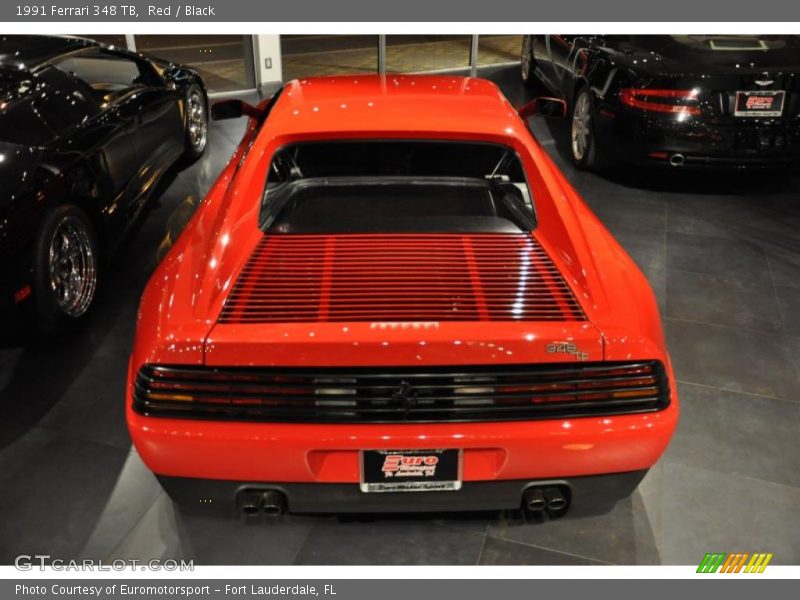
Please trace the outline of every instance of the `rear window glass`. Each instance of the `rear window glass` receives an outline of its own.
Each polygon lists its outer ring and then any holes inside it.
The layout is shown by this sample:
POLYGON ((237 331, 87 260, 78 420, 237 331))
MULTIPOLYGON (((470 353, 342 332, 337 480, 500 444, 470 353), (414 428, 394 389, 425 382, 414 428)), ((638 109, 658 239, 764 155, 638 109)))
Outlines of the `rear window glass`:
POLYGON ((518 156, 512 149, 497 144, 445 141, 361 141, 300 142, 284 147, 274 155, 268 174, 262 208, 262 228, 271 233, 435 233, 482 232, 492 233, 529 231, 536 226, 533 202, 518 156))

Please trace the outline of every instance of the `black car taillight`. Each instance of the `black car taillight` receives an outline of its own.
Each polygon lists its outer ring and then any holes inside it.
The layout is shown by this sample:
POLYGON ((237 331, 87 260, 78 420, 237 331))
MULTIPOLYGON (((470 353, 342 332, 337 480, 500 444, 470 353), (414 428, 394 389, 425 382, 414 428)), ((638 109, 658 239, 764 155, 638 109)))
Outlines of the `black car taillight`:
POLYGON ((622 103, 630 107, 655 112, 696 116, 700 114, 699 99, 699 93, 698 89, 685 90, 635 88, 625 88, 620 91, 619 97, 622 103))
POLYGON ((180 418, 198 418, 222 420, 292 422, 429 422, 527 420, 581 416, 622 414, 660 410, 669 404, 669 383, 663 366, 658 360, 626 363, 554 363, 522 366, 434 367, 423 369, 386 368, 360 369, 288 369, 191 367, 144 365, 136 376, 133 409, 142 415, 180 418))

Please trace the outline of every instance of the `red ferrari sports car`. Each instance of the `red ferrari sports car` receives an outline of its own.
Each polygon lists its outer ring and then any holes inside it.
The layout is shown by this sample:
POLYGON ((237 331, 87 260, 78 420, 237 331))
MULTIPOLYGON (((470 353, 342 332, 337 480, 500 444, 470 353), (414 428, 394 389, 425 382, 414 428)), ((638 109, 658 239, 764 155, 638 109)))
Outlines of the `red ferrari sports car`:
POLYGON ((679 417, 676 390, 654 295, 641 272, 575 192, 530 133, 523 118, 535 112, 559 112, 554 100, 539 99, 517 111, 491 81, 449 76, 360 76, 295 80, 256 108, 235 99, 214 106, 216 119, 246 115, 250 121, 241 144, 177 242, 154 273, 143 295, 127 384, 127 421, 136 450, 177 504, 237 506, 246 513, 479 510, 524 508, 559 515, 573 509, 607 507, 630 494, 665 450, 679 417))

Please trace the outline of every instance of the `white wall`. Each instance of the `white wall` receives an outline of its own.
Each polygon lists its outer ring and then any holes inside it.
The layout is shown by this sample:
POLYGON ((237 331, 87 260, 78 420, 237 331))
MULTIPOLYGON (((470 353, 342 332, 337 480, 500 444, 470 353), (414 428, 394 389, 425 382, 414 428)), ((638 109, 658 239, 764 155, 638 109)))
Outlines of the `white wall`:
POLYGON ((271 84, 282 82, 282 67, 280 41, 280 36, 276 34, 259 34, 253 36, 254 61, 256 68, 256 85, 260 87, 271 84), (266 66, 270 64, 269 68, 266 66))

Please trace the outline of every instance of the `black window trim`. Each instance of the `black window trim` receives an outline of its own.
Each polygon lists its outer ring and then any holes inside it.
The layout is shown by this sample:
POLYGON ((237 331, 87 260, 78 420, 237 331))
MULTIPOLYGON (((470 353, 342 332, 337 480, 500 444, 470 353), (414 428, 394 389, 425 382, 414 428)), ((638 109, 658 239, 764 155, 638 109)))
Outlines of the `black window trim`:
MULTIPOLYGON (((135 63, 140 70, 143 68, 149 70, 153 83, 141 83, 130 87, 120 93, 109 105, 118 103, 130 94, 149 89, 167 89, 166 83, 159 73, 148 59, 126 51, 115 50, 99 45, 77 49, 54 58, 37 67, 37 71, 45 67, 52 67, 59 68, 59 64, 67 60, 84 55, 88 57, 105 54, 135 63)), ((72 76, 91 88, 90 84, 77 74, 72 72, 72 76)))
MULTIPOLYGON (((263 231, 267 219, 265 213, 266 197, 270 171, 274 157, 279 153, 294 145, 307 144, 345 143, 382 142, 417 142, 440 143, 459 143, 492 146, 500 148, 514 154, 519 163, 528 192, 532 214, 533 226, 526 232, 531 233, 537 229, 539 222, 533 190, 530 184, 529 176, 518 150, 506 144, 481 140, 458 138, 438 138, 420 137, 410 138, 400 137, 396 138, 388 137, 356 137, 352 138, 310 139, 291 141, 278 146, 270 156, 260 202, 258 217, 259 228, 263 231)), ((284 90, 282 86, 270 100, 260 125, 265 122, 269 113, 277 100, 277 96, 284 90)), ((296 235, 291 233, 283 233, 279 235, 296 235)))

